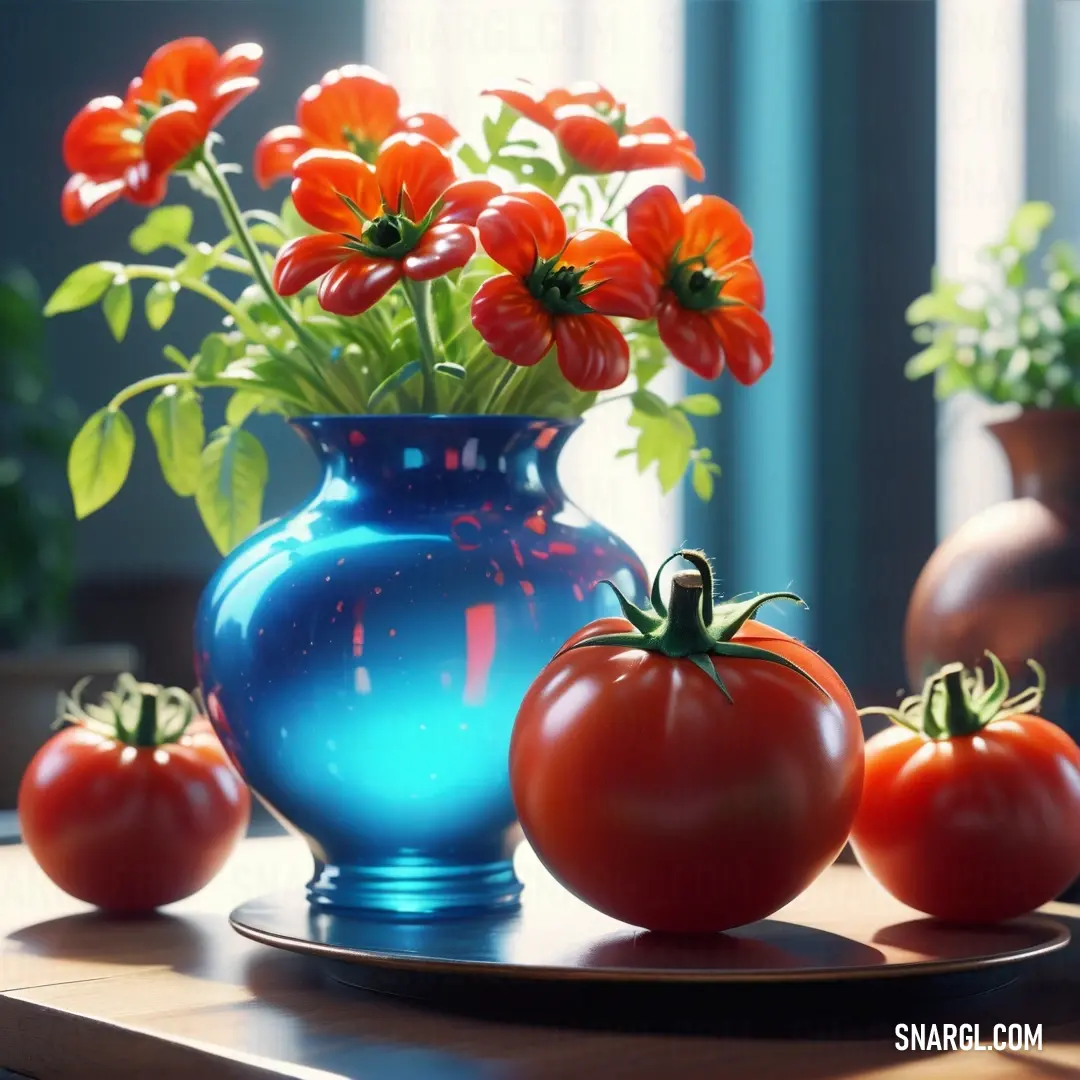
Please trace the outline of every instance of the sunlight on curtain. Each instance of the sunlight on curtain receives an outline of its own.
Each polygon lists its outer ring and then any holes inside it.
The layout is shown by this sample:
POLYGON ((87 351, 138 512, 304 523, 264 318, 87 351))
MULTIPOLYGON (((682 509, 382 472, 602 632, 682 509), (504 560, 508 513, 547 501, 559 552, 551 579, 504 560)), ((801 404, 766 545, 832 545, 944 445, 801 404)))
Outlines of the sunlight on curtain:
MULTIPOLYGON (((979 272, 976 257, 979 248, 1000 238, 1011 215, 1024 198, 1025 128, 1025 0, 938 0, 938 196, 937 261, 944 277, 965 276, 979 272)), ((1009 477, 1003 454, 982 425, 999 409, 965 394, 946 403, 939 412, 938 531, 944 537, 985 506, 1009 496, 1009 477)))
MULTIPOLYGON (((599 81, 630 106, 631 120, 659 113, 678 126, 682 123, 682 4, 669 0, 636 0, 632 7, 623 0, 550 0, 543 4, 512 4, 498 0, 366 0, 366 59, 385 72, 400 90, 405 108, 445 112, 469 141, 481 143, 481 119, 485 109, 494 111, 494 101, 478 98, 481 90, 522 76, 545 88, 580 80, 599 81)), ((622 401, 596 409, 565 453, 563 480, 573 500, 632 545, 651 571, 683 538, 681 494, 677 491, 663 498, 654 475, 639 476, 630 459, 614 461, 615 450, 631 444, 626 405, 622 401)), ((625 189, 630 196, 650 183, 667 182, 681 192, 678 176, 654 172, 631 177, 625 189)), ((682 376, 672 370, 654 384, 664 396, 680 392, 682 376)))

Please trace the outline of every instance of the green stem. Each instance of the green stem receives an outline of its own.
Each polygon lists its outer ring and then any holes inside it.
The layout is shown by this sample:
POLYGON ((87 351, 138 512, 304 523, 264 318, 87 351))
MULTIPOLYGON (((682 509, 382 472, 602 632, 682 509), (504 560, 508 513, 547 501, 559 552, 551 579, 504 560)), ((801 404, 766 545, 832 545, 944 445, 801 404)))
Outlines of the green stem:
POLYGON ((702 612, 704 585, 702 575, 696 570, 678 571, 672 578, 667 608, 668 612, 663 635, 664 651, 668 656, 690 656, 709 652, 713 644, 704 621, 702 612))
POLYGON ((201 155, 202 161, 217 196, 218 205, 226 225, 232 233, 251 267, 256 281, 283 321, 293 332, 322 392, 343 413, 349 411, 337 398, 327 383, 319 366, 318 360, 325 356, 325 351, 318 340, 301 325, 290 308, 274 289, 260 251, 252 239, 239 206, 228 183, 209 149, 204 147, 201 155))
MULTIPOLYGON (((255 271, 251 268, 246 260, 223 252, 216 253, 214 267, 223 269, 244 275, 251 278, 255 278, 255 271)), ((186 243, 173 245, 175 250, 186 256, 198 253, 197 245, 186 243)))
POLYGON ((407 278, 402 280, 405 295, 414 315, 420 350, 420 359, 423 381, 421 408, 425 414, 434 414, 437 410, 437 391, 434 368, 437 358, 431 325, 432 320, 430 286, 428 282, 418 282, 407 278))
POLYGON ((491 414, 497 411, 495 407, 498 401, 508 389, 514 381, 519 372, 524 370, 517 365, 508 362, 506 369, 498 381, 483 408, 482 413, 491 414))
POLYGON ((139 716, 134 733, 133 744, 137 747, 155 747, 157 743, 157 695, 149 693, 144 693, 141 699, 139 716))
POLYGON ((624 172, 612 191, 604 210, 601 216, 601 220, 608 224, 617 198, 626 182, 628 174, 624 172))
POLYGON ((178 281, 181 286, 212 301, 224 310, 232 319, 237 328, 248 338, 259 343, 266 344, 267 340, 257 323, 226 296, 205 282, 194 278, 181 280, 176 278, 172 270, 166 268, 149 265, 126 266, 124 271, 129 280, 140 279, 163 281, 178 281))
POLYGON ((119 409, 125 402, 138 395, 147 391, 159 388, 176 385, 187 382, 193 382, 192 375, 185 373, 173 374, 169 373, 149 376, 135 382, 117 393, 110 401, 108 407, 111 410, 119 409))

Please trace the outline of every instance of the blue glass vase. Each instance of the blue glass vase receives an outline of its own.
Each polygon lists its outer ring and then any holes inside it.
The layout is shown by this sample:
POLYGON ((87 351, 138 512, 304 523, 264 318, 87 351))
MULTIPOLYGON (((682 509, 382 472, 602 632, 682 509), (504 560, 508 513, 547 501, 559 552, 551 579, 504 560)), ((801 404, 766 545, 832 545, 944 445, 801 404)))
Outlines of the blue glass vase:
POLYGON ((578 423, 513 416, 328 416, 292 421, 320 458, 324 478, 309 503, 265 525, 228 556, 203 594, 196 622, 196 664, 211 721, 246 781, 268 806, 307 839, 316 862, 307 897, 317 907, 418 920, 516 907, 521 886, 513 873, 507 837, 515 817, 508 781, 508 747, 517 708, 528 686, 565 639, 589 620, 619 612, 609 589, 595 587, 605 577, 640 601, 648 591, 644 569, 629 547, 568 502, 557 477, 559 454, 578 423))

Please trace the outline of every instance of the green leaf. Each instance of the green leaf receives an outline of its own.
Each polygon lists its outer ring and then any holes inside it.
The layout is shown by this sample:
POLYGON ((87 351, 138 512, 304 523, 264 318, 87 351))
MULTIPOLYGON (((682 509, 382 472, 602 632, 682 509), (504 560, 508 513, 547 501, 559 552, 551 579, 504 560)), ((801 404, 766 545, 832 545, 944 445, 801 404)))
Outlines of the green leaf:
POLYGON ((488 164, 483 159, 475 148, 468 144, 463 144, 458 152, 458 157, 470 172, 476 174, 483 174, 487 172, 488 164))
POLYGON ((102 300, 102 308, 105 318, 114 337, 118 342, 123 340, 126 334, 132 312, 133 302, 132 292, 130 284, 125 278, 111 285, 106 291, 102 300))
POLYGON ((919 379, 935 371, 950 360, 953 354, 951 346, 932 345, 913 356, 907 361, 904 368, 905 377, 911 380, 919 379))
POLYGON ((190 362, 179 349, 170 344, 163 347, 163 354, 165 358, 185 371, 189 370, 191 366, 190 362))
POLYGON ((669 410, 667 403, 655 393, 646 389, 640 389, 632 394, 631 401, 636 410, 653 417, 665 417, 669 410))
POLYGON ((74 271, 58 286, 45 305, 44 315, 48 316, 78 310, 96 302, 106 291, 118 275, 123 273, 124 267, 120 264, 112 262, 99 262, 84 266, 74 271))
POLYGON ((186 497, 194 494, 200 473, 200 458, 205 438, 205 433, 201 402, 197 393, 186 387, 168 386, 155 397, 147 411, 147 424, 155 443, 162 474, 167 483, 179 496, 186 497))
POLYGON ((707 502, 711 499, 714 491, 714 479, 715 465, 711 469, 707 462, 700 460, 695 460, 692 465, 691 476, 691 484, 694 491, 701 500, 707 502))
POLYGON ((559 178, 558 171, 553 163, 542 157, 506 154, 500 154, 492 160, 494 164, 512 173, 519 182, 533 184, 543 189, 555 183, 559 178))
POLYGON ((216 430, 202 452, 195 494, 196 504, 208 532, 221 553, 226 554, 258 527, 261 521, 263 493, 268 476, 268 464, 265 451, 258 439, 247 430, 226 426, 216 430))
POLYGON ((152 329, 159 330, 167 323, 174 310, 176 294, 180 286, 178 282, 172 281, 158 281, 148 291, 145 301, 145 311, 147 322, 152 329))
POLYGON ((505 144, 511 130, 519 117, 518 113, 505 104, 501 104, 499 111, 494 118, 489 116, 483 118, 482 126, 485 142, 490 155, 494 157, 505 144))
POLYGON ((130 246, 139 254, 149 254, 164 246, 178 247, 186 243, 193 224, 193 210, 186 205, 163 206, 152 210, 143 223, 130 233, 130 246))
POLYGON ((250 226, 249 232, 255 242, 276 248, 281 246, 288 239, 283 232, 276 226, 264 221, 258 221, 250 226))
POLYGON ((677 407, 690 415, 705 417, 718 415, 721 411, 720 402, 712 394, 702 393, 690 395, 678 402, 677 407))
POLYGON ((636 409, 632 412, 629 422, 631 427, 638 429, 637 455, 639 472, 644 472, 654 462, 657 466, 657 475, 664 493, 672 490, 680 481, 690 462, 691 453, 696 443, 696 435, 686 415, 678 409, 669 409, 664 416, 656 416, 636 409))
POLYGON ((174 268, 174 275, 182 281, 186 280, 197 281, 202 279, 216 264, 217 256, 214 250, 209 244, 202 243, 174 268))
POLYGON ((200 347, 200 351, 194 359, 192 369, 197 378, 201 381, 209 381, 222 372, 233 358, 233 351, 221 334, 209 334, 203 341, 200 347))
POLYGON ((83 519, 108 503, 122 487, 128 474, 134 451, 134 432, 130 421, 122 411, 105 407, 90 416, 71 443, 68 459, 68 477, 77 518, 83 519))
POLYGON ((265 399, 264 395, 256 391, 242 390, 237 390, 231 396, 226 406, 225 417, 227 424, 232 427, 240 427, 252 413, 257 412, 265 399))
POLYGON ((1042 234, 1054 220, 1054 208, 1047 202, 1032 201, 1024 204, 1017 210, 1009 224, 1005 243, 1015 247, 1023 254, 1030 254, 1038 247, 1042 234))

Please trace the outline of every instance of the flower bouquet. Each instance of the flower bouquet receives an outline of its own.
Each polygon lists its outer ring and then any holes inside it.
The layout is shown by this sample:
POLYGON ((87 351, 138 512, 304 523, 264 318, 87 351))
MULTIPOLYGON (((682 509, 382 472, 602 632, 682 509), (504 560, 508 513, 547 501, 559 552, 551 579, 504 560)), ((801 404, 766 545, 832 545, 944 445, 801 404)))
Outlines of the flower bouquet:
POLYGON ((62 216, 77 225, 121 198, 154 208, 129 238, 133 250, 155 262, 102 261, 79 268, 56 289, 45 309, 50 316, 99 303, 114 336, 123 339, 133 312, 133 283, 148 282, 143 311, 152 329, 166 327, 181 289, 197 293, 219 309, 221 321, 190 357, 169 344, 162 351, 170 367, 121 389, 87 421, 71 446, 68 477, 80 518, 104 506, 125 483, 136 438, 123 406, 139 394, 154 394, 146 416, 165 480, 178 495, 193 498, 215 544, 226 553, 259 525, 268 466, 264 448, 244 424, 252 415, 507 414, 567 419, 628 397, 633 445, 621 450, 671 490, 689 470, 695 492, 708 499, 719 468, 695 434, 691 417, 716 414, 720 404, 707 393, 668 403, 649 387, 670 356, 702 378, 713 379, 727 366, 739 383, 753 384, 771 364, 772 346, 749 229, 735 207, 715 195, 697 195, 682 204, 665 184, 650 187, 624 205, 624 180, 638 170, 675 167, 699 182, 705 174, 691 138, 658 117, 635 120, 607 90, 592 84, 541 92, 527 84, 488 90, 500 109, 483 120, 484 147, 466 144, 446 119, 429 113, 402 114, 394 86, 370 67, 350 65, 328 73, 299 97, 295 124, 276 128, 257 143, 253 174, 263 187, 291 177, 291 193, 278 213, 240 209, 228 177, 240 167, 220 161, 219 121, 257 86, 263 50, 247 43, 220 53, 206 39, 188 37, 160 47, 122 97, 96 97, 71 120, 62 147, 72 175, 62 194, 62 216), (184 203, 161 205, 173 176, 218 206, 226 234, 214 243, 192 239, 193 210, 184 203), (224 425, 206 434, 201 395, 216 388, 229 392, 224 425))

